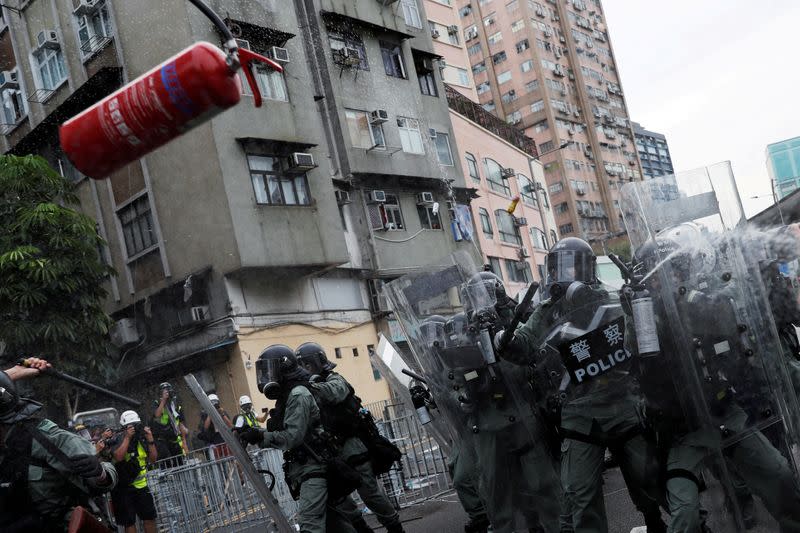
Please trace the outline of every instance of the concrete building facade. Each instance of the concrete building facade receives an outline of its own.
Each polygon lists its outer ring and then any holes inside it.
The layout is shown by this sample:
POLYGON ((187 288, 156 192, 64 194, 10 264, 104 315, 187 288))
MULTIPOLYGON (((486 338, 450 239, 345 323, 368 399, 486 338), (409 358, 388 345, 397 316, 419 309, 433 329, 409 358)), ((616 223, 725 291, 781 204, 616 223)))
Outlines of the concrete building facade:
POLYGON ((777 201, 789 195, 800 187, 800 136, 767 145, 766 151, 767 169, 772 183, 774 195, 777 201))
POLYGON ((532 281, 543 278, 545 252, 557 239, 553 216, 544 184, 544 171, 533 140, 525 135, 521 129, 498 118, 477 104, 478 96, 473 83, 465 84, 470 79, 469 59, 463 37, 459 12, 454 2, 422 0, 429 21, 434 50, 444 60, 443 72, 459 156, 462 162, 467 186, 475 189, 477 196, 471 203, 471 215, 474 225, 475 242, 479 245, 483 260, 506 283, 509 293, 516 294, 532 281), (506 211, 515 196, 521 198, 512 214, 506 211), (460 70, 468 73, 463 77, 460 70))
POLYGON ((646 129, 636 122, 632 122, 633 126, 636 145, 642 167, 643 175, 645 179, 650 179, 661 176, 674 174, 674 168, 665 134, 658 133, 646 129))
POLYGON ((545 170, 546 181, 560 237, 577 236, 592 241, 601 241, 623 233, 618 201, 618 189, 623 182, 642 179, 641 167, 634 144, 634 138, 600 0, 456 0, 480 104, 503 119, 522 128, 536 141, 545 170))
POLYGON ((221 35, 189 3, 106 0, 87 6, 78 0, 28 0, 1 9, 0 66, 17 80, 2 87, 4 114, 1 143, 10 154, 40 153, 76 183, 83 209, 97 220, 99 231, 109 244, 101 254, 119 273, 109 280, 109 311, 117 322, 112 332, 122 388, 149 400, 161 380, 178 381, 187 372, 195 372, 208 392, 217 391, 230 410, 241 393, 257 398, 254 362, 263 348, 274 343, 320 342, 367 402, 388 398, 388 388, 370 365, 369 352, 380 331, 393 332, 380 291, 383 282, 420 267, 463 245, 453 222, 457 205, 470 201, 455 148, 445 92, 423 10, 414 2, 398 4, 349 0, 211 2, 243 45, 266 55, 283 48, 289 57, 283 75, 256 68, 255 74, 265 105, 255 109, 249 87, 239 105, 101 181, 88 180, 74 169, 58 148, 57 125, 192 43, 201 40, 221 44, 221 35))

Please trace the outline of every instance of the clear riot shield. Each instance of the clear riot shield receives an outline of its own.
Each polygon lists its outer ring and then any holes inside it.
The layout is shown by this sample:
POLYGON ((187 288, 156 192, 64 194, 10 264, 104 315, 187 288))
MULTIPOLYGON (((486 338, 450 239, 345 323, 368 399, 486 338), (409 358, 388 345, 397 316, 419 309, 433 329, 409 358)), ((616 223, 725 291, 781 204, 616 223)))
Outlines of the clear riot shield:
POLYGON ((797 528, 797 513, 786 509, 800 505, 796 483, 790 480, 796 470, 793 450, 797 435, 797 402, 780 349, 780 343, 760 274, 758 262, 747 248, 745 218, 729 163, 627 185, 620 192, 621 209, 635 256, 644 268, 644 284, 653 299, 660 350, 648 356, 643 384, 654 374, 669 376, 676 391, 674 400, 659 398, 663 403, 679 402, 684 415, 672 439, 694 443, 694 452, 703 447, 707 450, 705 464, 713 475, 705 477, 711 488, 706 498, 713 524, 725 523, 724 530, 743 529, 743 507, 731 503, 739 501, 734 487, 744 487, 763 501, 783 527, 792 522, 797 528), (727 503, 715 499, 724 489, 727 503), (771 484, 776 490, 764 489, 771 484))

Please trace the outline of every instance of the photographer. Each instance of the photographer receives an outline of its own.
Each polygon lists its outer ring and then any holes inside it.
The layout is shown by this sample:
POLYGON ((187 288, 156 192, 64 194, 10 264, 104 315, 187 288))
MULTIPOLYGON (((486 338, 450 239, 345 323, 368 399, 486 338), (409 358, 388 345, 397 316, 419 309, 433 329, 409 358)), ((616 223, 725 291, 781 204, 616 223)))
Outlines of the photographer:
MULTIPOLYGON (((197 437, 211 446, 214 454, 214 458, 217 459, 231 455, 223 438, 216 429, 210 416, 206 413, 202 411, 200 420, 199 431, 197 437)), ((209 393, 208 398, 226 424, 228 428, 232 428, 233 424, 230 418, 226 412, 221 406, 218 395, 209 393)))
POLYGON ((156 445, 150 428, 143 425, 137 412, 128 410, 122 413, 119 424, 124 428, 117 436, 118 441, 108 444, 113 450, 113 458, 120 478, 117 487, 112 493, 112 499, 118 524, 124 527, 126 533, 134 533, 136 529, 136 520, 137 516, 142 520, 145 533, 156 533, 156 513, 154 501, 147 484, 147 463, 154 464, 158 457, 156 445))
POLYGON ((151 423, 154 434, 159 456, 163 459, 174 456, 174 461, 168 466, 175 466, 183 464, 183 459, 189 452, 187 442, 188 431, 184 424, 184 418, 181 406, 178 401, 172 385, 167 382, 159 384, 159 399, 155 403, 155 409, 151 423))

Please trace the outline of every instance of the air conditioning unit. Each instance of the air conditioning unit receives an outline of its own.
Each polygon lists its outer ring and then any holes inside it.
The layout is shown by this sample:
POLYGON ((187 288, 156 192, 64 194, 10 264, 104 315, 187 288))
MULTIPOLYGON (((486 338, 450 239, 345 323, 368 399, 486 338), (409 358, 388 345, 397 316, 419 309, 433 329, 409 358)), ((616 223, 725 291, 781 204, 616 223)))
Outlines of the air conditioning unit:
POLYGON ((98 6, 102 0, 73 0, 73 11, 74 15, 79 16, 86 14, 94 13, 97 10, 98 6))
POLYGON ((190 313, 192 320, 196 322, 200 322, 205 321, 210 319, 209 306, 196 306, 190 308, 190 313))
POLYGON ((37 48, 58 48, 60 47, 56 31, 52 30, 41 30, 37 35, 37 48))
POLYGON ((528 224, 527 219, 524 217, 516 217, 514 220, 514 225, 519 227, 520 226, 527 226, 528 224))
POLYGON ((433 193, 431 192, 421 192, 417 194, 417 204, 433 204, 434 200, 433 193))
POLYGON ((448 33, 452 35, 453 34, 457 34, 459 31, 459 27, 456 25, 449 25, 447 28, 448 33))
POLYGON ((420 66, 422 71, 427 72, 433 72, 434 68, 434 63, 432 59, 430 58, 425 58, 421 60, 420 66))
POLYGON ((477 38, 478 37, 478 33, 477 29, 473 29, 466 33, 466 40, 469 41, 477 38))
POLYGON ((546 16, 544 10, 541 8, 536 8, 536 12, 535 10, 536 15, 543 18, 546 16))
POLYGON ((373 203, 382 203, 386 202, 386 195, 385 191, 381 190, 371 190, 369 196, 369 200, 373 203))
POLYGON ((502 168, 500 173, 500 177, 503 179, 507 179, 512 178, 516 175, 515 169, 511 168, 502 168))
POLYGON ((586 190, 582 188, 579 188, 575 190, 576 194, 580 196, 584 196, 586 194, 586 190))
POLYGON ((241 39, 237 38, 235 41, 238 47, 238 48, 243 49, 250 50, 251 46, 249 41, 245 39, 241 39))
POLYGON ((335 57, 337 64, 346 67, 355 67, 361 64, 361 60, 359 52, 357 48, 344 47, 335 51, 335 57))
POLYGON ((370 124, 380 124, 384 123, 388 121, 388 111, 381 109, 375 109, 370 114, 370 124))
POLYGON ((579 117, 580 117, 580 110, 576 109, 574 111, 574 116, 579 117))
POLYGON ((550 38, 548 37, 552 37, 552 31, 549 29, 545 29, 544 32, 544 36, 550 38))
POLYGON ((566 39, 563 35, 559 37, 559 41, 564 44, 566 44, 566 39))
POLYGON ((274 46, 269 49, 268 53, 268 57, 276 62, 285 64, 290 62, 289 54, 287 49, 280 47, 274 46))
POLYGON ((567 132, 570 137, 574 136, 576 132, 574 128, 568 128, 567 132))
POLYGON ((309 153, 296 152, 291 155, 289 162, 289 171, 305 172, 313 169, 317 166, 314 161, 313 155, 309 153))
POLYGON ((562 77, 564 76, 564 72, 563 67, 559 64, 558 63, 553 71, 556 76, 562 77))
POLYGON ((130 318, 123 318, 113 324, 109 331, 111 343, 120 348, 128 347, 139 342, 140 340, 140 336, 134 319, 130 318))
POLYGON ((593 48, 593 42, 589 40, 587 40, 586 45, 587 48, 593 48))
POLYGON ((0 90, 9 89, 19 89, 18 72, 15 68, 14 70, 4 71, 0 72, 0 90))
POLYGON ((335 196, 338 204, 342 205, 347 204, 351 202, 349 191, 339 190, 335 190, 335 196))
POLYGON ((529 258, 531 257, 530 251, 525 248, 519 248, 518 252, 518 256, 522 259, 529 258))
POLYGON ((428 133, 429 131, 429 136, 432 140, 436 139, 438 135, 436 130, 432 128, 429 128, 428 133))
POLYGON ((432 29, 431 31, 431 35, 433 39, 438 39, 440 36, 440 32, 437 30, 439 29, 432 29))

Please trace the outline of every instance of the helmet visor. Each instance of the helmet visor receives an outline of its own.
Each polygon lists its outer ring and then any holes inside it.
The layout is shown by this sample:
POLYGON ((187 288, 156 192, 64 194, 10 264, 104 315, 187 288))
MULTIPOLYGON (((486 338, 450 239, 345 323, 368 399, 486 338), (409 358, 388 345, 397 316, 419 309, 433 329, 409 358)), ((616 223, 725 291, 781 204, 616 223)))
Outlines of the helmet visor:
POLYGON ((549 253, 546 260, 547 272, 547 284, 560 283, 570 283, 576 281, 587 283, 593 282, 595 276, 594 267, 594 256, 583 252, 577 252, 568 250, 549 253))
POLYGON ((280 359, 274 358, 268 359, 257 359, 256 364, 257 383, 260 391, 266 395, 269 390, 272 395, 278 387, 281 375, 280 368, 280 359))

